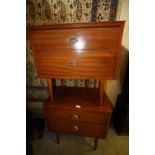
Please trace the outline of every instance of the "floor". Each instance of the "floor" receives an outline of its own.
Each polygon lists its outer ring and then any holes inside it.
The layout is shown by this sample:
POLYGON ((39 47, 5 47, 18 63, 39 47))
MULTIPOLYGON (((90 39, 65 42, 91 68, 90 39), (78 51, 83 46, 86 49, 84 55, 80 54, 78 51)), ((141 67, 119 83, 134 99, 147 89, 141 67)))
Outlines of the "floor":
POLYGON ((48 132, 47 127, 44 131, 44 135, 42 139, 37 139, 32 142, 33 151, 33 155, 128 155, 129 153, 129 137, 127 136, 118 136, 115 132, 112 126, 108 129, 107 138, 104 140, 99 138, 98 147, 96 151, 93 150, 94 143, 94 139, 92 138, 76 136, 64 134, 61 135, 60 144, 58 144, 56 143, 55 134, 50 132, 48 132))

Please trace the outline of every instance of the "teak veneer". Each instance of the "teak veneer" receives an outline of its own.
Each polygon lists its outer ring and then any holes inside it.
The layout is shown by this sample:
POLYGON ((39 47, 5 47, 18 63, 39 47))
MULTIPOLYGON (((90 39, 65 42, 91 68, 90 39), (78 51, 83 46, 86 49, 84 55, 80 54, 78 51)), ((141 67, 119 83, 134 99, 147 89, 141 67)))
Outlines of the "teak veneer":
POLYGON ((38 77, 48 79, 49 94, 50 96, 43 106, 47 123, 48 129, 56 133, 57 141, 59 142, 60 133, 68 133, 76 135, 94 137, 95 139, 95 150, 97 147, 98 138, 106 138, 106 135, 112 111, 112 107, 110 102, 104 91, 105 80, 116 79, 116 71, 121 51, 121 44, 124 25, 124 21, 118 21, 116 22, 100 22, 68 24, 60 24, 36 26, 28 27, 28 36, 31 42, 36 69, 38 77), (74 88, 58 87, 53 90, 52 79, 90 79, 99 80, 99 88, 74 88))

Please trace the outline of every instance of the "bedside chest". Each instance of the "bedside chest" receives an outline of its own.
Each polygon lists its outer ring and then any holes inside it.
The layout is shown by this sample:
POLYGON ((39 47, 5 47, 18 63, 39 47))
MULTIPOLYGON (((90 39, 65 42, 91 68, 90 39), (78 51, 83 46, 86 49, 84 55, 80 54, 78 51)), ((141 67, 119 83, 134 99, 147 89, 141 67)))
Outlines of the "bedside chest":
POLYGON ((95 137, 95 148, 96 150, 98 138, 106 138, 107 131, 112 111, 112 107, 110 102, 104 91, 104 86, 105 80, 115 79, 116 70, 121 51, 121 43, 124 24, 123 20, 117 22, 89 23, 67 24, 62 24, 38 26, 29 27, 28 33, 31 42, 36 69, 38 77, 44 78, 48 78, 48 84, 50 97, 43 105, 48 128, 51 131, 56 133, 57 140, 59 143, 59 137, 61 133, 68 133, 82 136, 95 137), (99 80, 99 88, 87 88, 65 87, 57 87, 53 90, 52 79, 82 79, 86 80, 90 79, 99 80))

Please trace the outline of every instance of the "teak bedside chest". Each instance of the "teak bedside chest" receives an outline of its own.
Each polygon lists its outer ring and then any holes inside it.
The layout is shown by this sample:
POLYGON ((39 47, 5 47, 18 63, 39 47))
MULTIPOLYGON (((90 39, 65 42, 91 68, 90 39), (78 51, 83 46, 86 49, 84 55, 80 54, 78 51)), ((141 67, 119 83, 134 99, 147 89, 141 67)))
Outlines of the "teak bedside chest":
POLYGON ((48 83, 50 98, 45 102, 43 106, 47 123, 48 129, 56 133, 57 141, 59 142, 60 133, 68 133, 82 136, 95 137, 95 148, 96 150, 98 138, 106 138, 106 135, 112 111, 112 107, 110 102, 104 91, 104 81, 106 80, 115 79, 115 74, 121 51, 121 44, 124 25, 124 21, 118 21, 116 22, 88 23, 68 24, 60 24, 29 27, 28 33, 30 38, 38 77, 48 79, 48 83), (52 84, 52 79, 90 79, 99 80, 99 88, 86 88, 64 87, 57 87, 54 90, 52 84))

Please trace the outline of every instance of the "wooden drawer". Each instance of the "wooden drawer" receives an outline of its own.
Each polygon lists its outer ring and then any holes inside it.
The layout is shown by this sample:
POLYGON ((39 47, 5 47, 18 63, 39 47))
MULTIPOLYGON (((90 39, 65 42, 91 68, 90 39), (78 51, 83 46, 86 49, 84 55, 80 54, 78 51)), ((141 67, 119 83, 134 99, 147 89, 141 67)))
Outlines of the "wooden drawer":
POLYGON ((94 125, 86 123, 77 122, 64 120, 52 119, 47 119, 47 123, 49 130, 57 133, 67 133, 83 136, 93 137, 100 138, 105 138, 106 136, 106 134, 107 126, 98 125, 94 125))
POLYGON ((48 52, 43 54, 42 52, 38 52, 37 57, 37 72, 39 76, 44 77, 63 78, 88 79, 113 79, 115 74, 114 75, 117 61, 116 57, 112 56, 97 56, 97 55, 93 57, 94 56, 72 56, 74 57, 69 56, 66 54, 68 56, 62 58, 60 55, 60 57, 56 57, 56 53, 55 56, 51 56, 50 51, 48 54, 48 52))
POLYGON ((35 26, 30 28, 29 32, 30 40, 31 40, 37 73, 39 77, 48 78, 58 78, 65 79, 63 78, 82 79, 104 79, 102 80, 110 79, 114 79, 115 75, 116 67, 120 53, 122 33, 124 22, 107 22, 103 23, 95 23, 75 24, 71 24, 44 26, 38 26, 40 27, 35 26))
POLYGON ((58 30, 54 29, 48 30, 32 31, 31 34, 31 39, 35 48, 36 52, 38 50, 46 51, 58 49, 60 50, 69 49, 77 49, 81 50, 90 49, 117 49, 119 45, 119 40, 121 28, 117 26, 115 27, 102 27, 84 28, 64 29, 60 29, 58 30))
POLYGON ((107 124, 109 121, 109 114, 107 113, 98 112, 94 112, 82 111, 83 110, 78 111, 72 110, 72 111, 54 109, 48 108, 50 109, 46 109, 46 111, 45 111, 47 119, 49 118, 52 119, 57 119, 68 120, 72 120, 78 122, 84 122, 96 124, 107 124))

